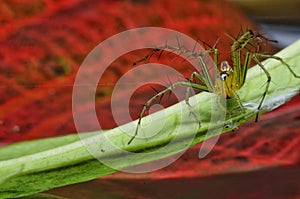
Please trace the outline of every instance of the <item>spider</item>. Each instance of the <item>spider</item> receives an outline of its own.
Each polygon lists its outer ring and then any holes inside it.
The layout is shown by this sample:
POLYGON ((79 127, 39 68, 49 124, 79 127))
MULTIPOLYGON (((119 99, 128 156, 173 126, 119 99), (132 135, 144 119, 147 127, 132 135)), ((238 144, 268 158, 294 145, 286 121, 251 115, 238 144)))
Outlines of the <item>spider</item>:
MULTIPOLYGON (((177 51, 181 54, 184 54, 196 58, 200 65, 203 72, 203 74, 196 72, 192 72, 192 73, 187 81, 180 81, 173 83, 165 89, 159 92, 148 100, 143 106, 143 108, 139 116, 138 122, 135 133, 128 143, 129 145, 138 134, 138 130, 145 112, 151 105, 155 99, 161 97, 166 93, 170 92, 177 87, 182 86, 187 87, 185 101, 191 111, 191 105, 189 104, 190 90, 192 88, 201 91, 215 93, 226 99, 229 99, 233 97, 237 99, 238 106, 243 109, 243 106, 236 92, 244 85, 246 79, 247 71, 252 61, 253 61, 262 69, 266 76, 267 80, 265 84, 265 89, 258 104, 257 111, 255 118, 255 122, 257 122, 262 105, 268 91, 271 80, 271 75, 260 61, 269 58, 277 60, 287 67, 294 77, 300 78, 282 58, 272 55, 259 53, 260 45, 264 39, 266 41, 276 42, 276 41, 268 39, 262 35, 251 30, 247 30, 239 35, 234 41, 231 46, 231 52, 232 66, 230 66, 228 61, 224 60, 219 63, 219 52, 215 45, 209 49, 201 53, 197 53, 192 50, 183 49, 180 45, 177 47, 166 45, 153 49, 150 53, 141 59, 133 63, 134 66, 141 62, 149 60, 153 54, 166 50, 177 51), (203 58, 206 54, 212 54, 214 61, 214 75, 215 81, 214 83, 209 73, 203 58), (257 48, 255 52, 252 51, 253 47, 257 48), (196 84, 195 80, 201 82, 196 84)), ((192 110, 191 112, 196 119, 199 118, 192 110)))

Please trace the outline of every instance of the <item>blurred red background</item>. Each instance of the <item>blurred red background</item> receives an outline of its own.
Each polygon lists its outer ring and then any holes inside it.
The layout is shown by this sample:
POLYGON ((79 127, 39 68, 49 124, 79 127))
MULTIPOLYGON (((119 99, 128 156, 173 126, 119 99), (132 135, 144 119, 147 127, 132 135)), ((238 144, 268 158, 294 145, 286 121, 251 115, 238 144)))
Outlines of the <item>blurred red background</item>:
MULTIPOLYGON (((229 59, 229 49, 230 39, 223 34, 237 35, 241 27, 255 29, 255 24, 248 19, 241 11, 230 3, 221 0, 209 1, 182 1, 178 0, 126 1, 68 0, 64 1, 46 0, 23 1, 17 0, 5 0, 0 2, 0 21, 1 25, 0 42, 0 144, 4 145, 20 141, 76 133, 72 115, 72 86, 77 70, 87 54, 98 44, 110 36, 132 28, 151 26, 165 27, 182 32, 196 39, 200 38, 210 44, 214 44, 218 37, 222 37, 218 47, 223 59, 229 59)), ((293 166, 299 169, 300 155, 300 138, 299 134, 300 124, 300 99, 299 95, 282 107, 261 117, 258 123, 250 122, 242 126, 236 131, 222 135, 217 145, 211 153, 204 159, 199 160, 197 156, 199 145, 192 148, 181 158, 170 166, 162 170, 148 174, 134 175, 119 173, 105 177, 107 180, 117 178, 159 179, 210 176, 221 174, 251 171, 263 168, 293 166)), ((110 110, 110 95, 114 84, 124 73, 132 68, 132 63, 146 53, 139 52, 134 54, 127 55, 117 60, 105 74, 100 81, 101 86, 96 94, 96 107, 105 117, 98 118, 102 128, 112 128, 116 126, 110 110)), ((125 123, 137 118, 143 102, 153 94, 153 89, 143 89, 143 94, 132 100, 131 109, 132 118, 124 118, 125 123)), ((187 76, 191 72, 184 65, 176 64, 175 68, 187 76)), ((289 188, 297 194, 300 186, 293 181, 293 187, 288 183, 281 189, 289 188)), ((263 192, 257 191, 258 196, 269 196, 263 192)), ((126 110, 120 109, 120 116, 126 110)), ((166 57, 162 56, 162 62, 166 57)), ((299 174, 294 176, 300 178, 299 174)))

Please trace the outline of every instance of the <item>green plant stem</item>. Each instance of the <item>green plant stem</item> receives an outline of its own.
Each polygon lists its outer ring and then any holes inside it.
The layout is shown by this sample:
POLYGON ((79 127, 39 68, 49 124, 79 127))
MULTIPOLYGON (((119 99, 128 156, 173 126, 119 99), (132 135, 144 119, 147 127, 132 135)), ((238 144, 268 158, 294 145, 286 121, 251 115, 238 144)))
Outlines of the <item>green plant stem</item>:
MULTIPOLYGON (((128 133, 133 134, 136 126, 136 121, 127 124, 104 132, 92 132, 84 134, 77 134, 18 143, 0 148, 0 198, 8 198, 25 196, 53 188, 89 180, 115 172, 116 170, 163 158, 177 153, 185 149, 184 145, 188 144, 192 146, 209 138, 231 130, 254 117, 256 113, 256 108, 263 92, 266 79, 265 73, 258 67, 256 66, 248 70, 246 82, 242 89, 238 93, 243 103, 247 109, 245 112, 232 112, 231 117, 223 121, 212 123, 210 122, 212 114, 210 106, 210 100, 218 96, 203 92, 191 98, 193 109, 197 111, 201 119, 201 127, 197 128, 197 122, 188 122, 194 120, 192 116, 188 116, 189 111, 182 111, 187 108, 184 102, 178 103, 164 110, 147 117, 141 121, 146 127, 144 132, 150 132, 154 129, 160 129, 162 125, 160 116, 164 113, 163 117, 165 124, 157 135, 146 139, 136 138, 129 146, 127 143, 131 137, 128 133), (118 167, 116 169, 110 168, 94 158, 94 157, 83 143, 88 143, 89 148, 96 149, 98 158, 109 161, 118 167), (120 151, 111 146, 110 142, 123 150, 145 154, 139 157, 123 155, 120 151), (151 152, 162 149, 162 146, 168 145, 176 136, 176 141, 168 148, 161 153, 151 155, 151 152), (221 131, 212 131, 207 135, 208 129, 221 129, 221 131), (111 141, 103 141, 103 134, 111 141), (180 134, 176 132, 180 125, 180 134), (185 142, 190 138, 192 142, 185 142), (153 118, 151 122, 148 120, 150 117, 153 118)), ((262 112, 268 112, 281 105, 299 92, 300 79, 293 76, 286 67, 276 60, 269 59, 264 62, 265 66, 272 76, 272 81, 265 101, 262 107, 262 112)), ((299 40, 276 55, 281 57, 291 66, 295 73, 300 74, 300 40, 299 40)))

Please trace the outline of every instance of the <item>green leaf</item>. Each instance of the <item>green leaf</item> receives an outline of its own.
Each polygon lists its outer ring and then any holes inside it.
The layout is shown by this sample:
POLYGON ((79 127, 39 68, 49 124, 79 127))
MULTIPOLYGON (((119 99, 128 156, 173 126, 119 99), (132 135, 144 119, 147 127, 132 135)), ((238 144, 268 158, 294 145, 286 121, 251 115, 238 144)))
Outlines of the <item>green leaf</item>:
MULTIPOLYGON (((194 111, 199 114, 201 121, 201 128, 190 113, 185 103, 181 102, 144 118, 142 122, 144 127, 140 130, 139 135, 145 135, 158 134, 145 139, 137 138, 129 145, 127 144, 136 127, 136 121, 124 125, 104 132, 91 132, 83 134, 78 134, 18 143, 0 148, 0 198, 8 198, 25 196, 53 188, 89 180, 112 173, 118 170, 170 156, 183 151, 188 147, 203 141, 209 138, 231 130, 254 117, 256 113, 256 109, 265 87, 266 77, 264 73, 259 67, 255 66, 248 71, 246 83, 238 93, 247 110, 243 112, 235 110, 236 101, 228 101, 228 116, 225 121, 221 120, 225 112, 218 104, 211 108, 211 103, 219 102, 220 98, 216 95, 203 92, 194 96, 190 100, 194 111), (101 162, 110 163, 114 168, 107 166, 101 162), (123 151, 137 152, 135 153, 127 153, 123 151)), ((272 78, 272 82, 262 108, 263 112, 270 111, 284 103, 299 92, 300 79, 294 77, 286 67, 276 60, 268 59, 264 63, 272 78)), ((300 40, 277 54, 292 66, 295 73, 300 74, 300 40)))

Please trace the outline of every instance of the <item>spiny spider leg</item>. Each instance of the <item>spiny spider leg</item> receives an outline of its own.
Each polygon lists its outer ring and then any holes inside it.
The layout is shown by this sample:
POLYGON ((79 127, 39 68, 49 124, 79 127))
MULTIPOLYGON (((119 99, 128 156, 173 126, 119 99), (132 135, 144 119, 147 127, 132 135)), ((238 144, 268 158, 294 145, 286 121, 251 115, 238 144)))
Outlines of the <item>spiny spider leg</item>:
POLYGON ((161 49, 160 48, 156 48, 152 50, 149 54, 145 56, 141 59, 133 63, 133 66, 137 65, 138 63, 143 62, 148 60, 157 52, 161 51, 161 49))
POLYGON ((286 62, 283 61, 283 59, 277 56, 272 55, 260 54, 257 53, 252 55, 252 59, 260 66, 266 75, 267 77, 266 87, 264 92, 262 96, 259 104, 257 109, 258 111, 255 118, 255 122, 259 121, 258 120, 259 114, 259 110, 260 110, 264 100, 267 94, 271 80, 271 76, 267 70, 260 61, 259 59, 261 58, 264 59, 269 58, 274 59, 279 61, 284 65, 286 66, 288 70, 292 73, 295 78, 300 78, 300 75, 297 75, 286 62))
MULTIPOLYGON (((170 46, 166 44, 166 45, 159 48, 154 49, 147 55, 143 58, 133 63, 135 65, 138 63, 149 59, 157 52, 167 49, 174 51, 178 51, 182 54, 186 54, 190 56, 196 57, 200 64, 204 77, 202 77, 199 73, 195 72, 192 73, 189 79, 189 82, 176 82, 172 84, 164 90, 158 93, 147 101, 144 105, 142 110, 139 116, 138 124, 133 137, 129 140, 128 144, 130 144, 138 134, 138 128, 140 127, 142 118, 145 112, 156 98, 160 97, 166 93, 171 92, 174 88, 179 86, 183 86, 187 87, 185 102, 189 108, 190 112, 200 124, 200 120, 195 112, 193 111, 189 102, 190 92, 190 88, 194 88, 202 91, 209 92, 213 92, 214 88, 214 85, 207 68, 205 63, 202 57, 207 54, 214 53, 214 62, 215 62, 214 66, 217 71, 216 66, 218 62, 218 50, 214 48, 210 49, 198 54, 193 51, 187 50, 180 47, 182 46, 176 47, 170 46), (194 83, 195 76, 203 85, 194 83)), ((178 45, 180 45, 179 41, 177 39, 178 45)))
POLYGON ((135 133, 131 139, 129 140, 128 144, 130 144, 138 134, 138 130, 141 124, 142 117, 144 116, 145 112, 150 106, 156 98, 161 97, 167 92, 171 92, 174 88, 179 86, 183 86, 187 87, 185 102, 189 108, 190 112, 200 124, 200 120, 197 114, 193 111, 191 106, 189 102, 190 93, 190 89, 193 88, 199 90, 199 91, 212 92, 215 90, 214 85, 207 68, 205 63, 203 59, 204 55, 212 53, 214 54, 214 65, 215 75, 220 74, 216 70, 218 71, 217 67, 218 61, 218 49, 212 48, 200 53, 194 53, 195 46, 192 51, 181 48, 179 41, 177 40, 179 47, 175 47, 167 45, 167 44, 159 48, 154 49, 147 55, 141 59, 133 63, 133 65, 147 60, 151 58, 156 52, 163 51, 167 49, 173 51, 178 51, 181 53, 178 55, 185 54, 197 58, 203 73, 203 78, 200 73, 194 72, 190 75, 189 82, 177 82, 173 83, 168 87, 151 98, 145 103, 141 112, 139 116, 138 123, 136 128, 135 133), (193 83, 196 77, 202 84, 193 83))
POLYGON ((205 86, 189 82, 182 81, 180 82, 176 82, 172 84, 168 87, 162 91, 158 93, 149 99, 143 106, 143 108, 139 116, 138 123, 136 128, 135 133, 131 139, 129 140, 128 145, 132 142, 137 135, 138 133, 138 128, 140 127, 142 118, 144 115, 146 110, 148 109, 155 99, 168 92, 170 92, 175 89, 175 88, 180 86, 189 87, 197 89, 201 91, 205 91, 208 92, 208 90, 205 86))
POLYGON ((256 57, 258 59, 265 59, 269 58, 274 59, 280 62, 287 67, 290 72, 292 73, 295 78, 300 78, 300 75, 298 75, 292 70, 291 66, 288 65, 282 58, 277 56, 264 54, 256 53, 252 55, 254 56, 252 57, 256 57))
MULTIPOLYGON (((195 78, 197 78, 200 82, 204 84, 203 88, 205 88, 205 90, 203 89, 200 91, 211 92, 211 90, 210 90, 213 85, 208 85, 204 78, 198 73, 197 72, 193 72, 190 76, 189 81, 191 83, 195 82, 195 78)), ((190 89, 193 87, 187 87, 185 99, 185 103, 188 105, 190 112, 198 122, 199 123, 199 127, 201 126, 201 122, 200 119, 197 114, 193 111, 192 107, 189 102, 190 94, 190 89)))

